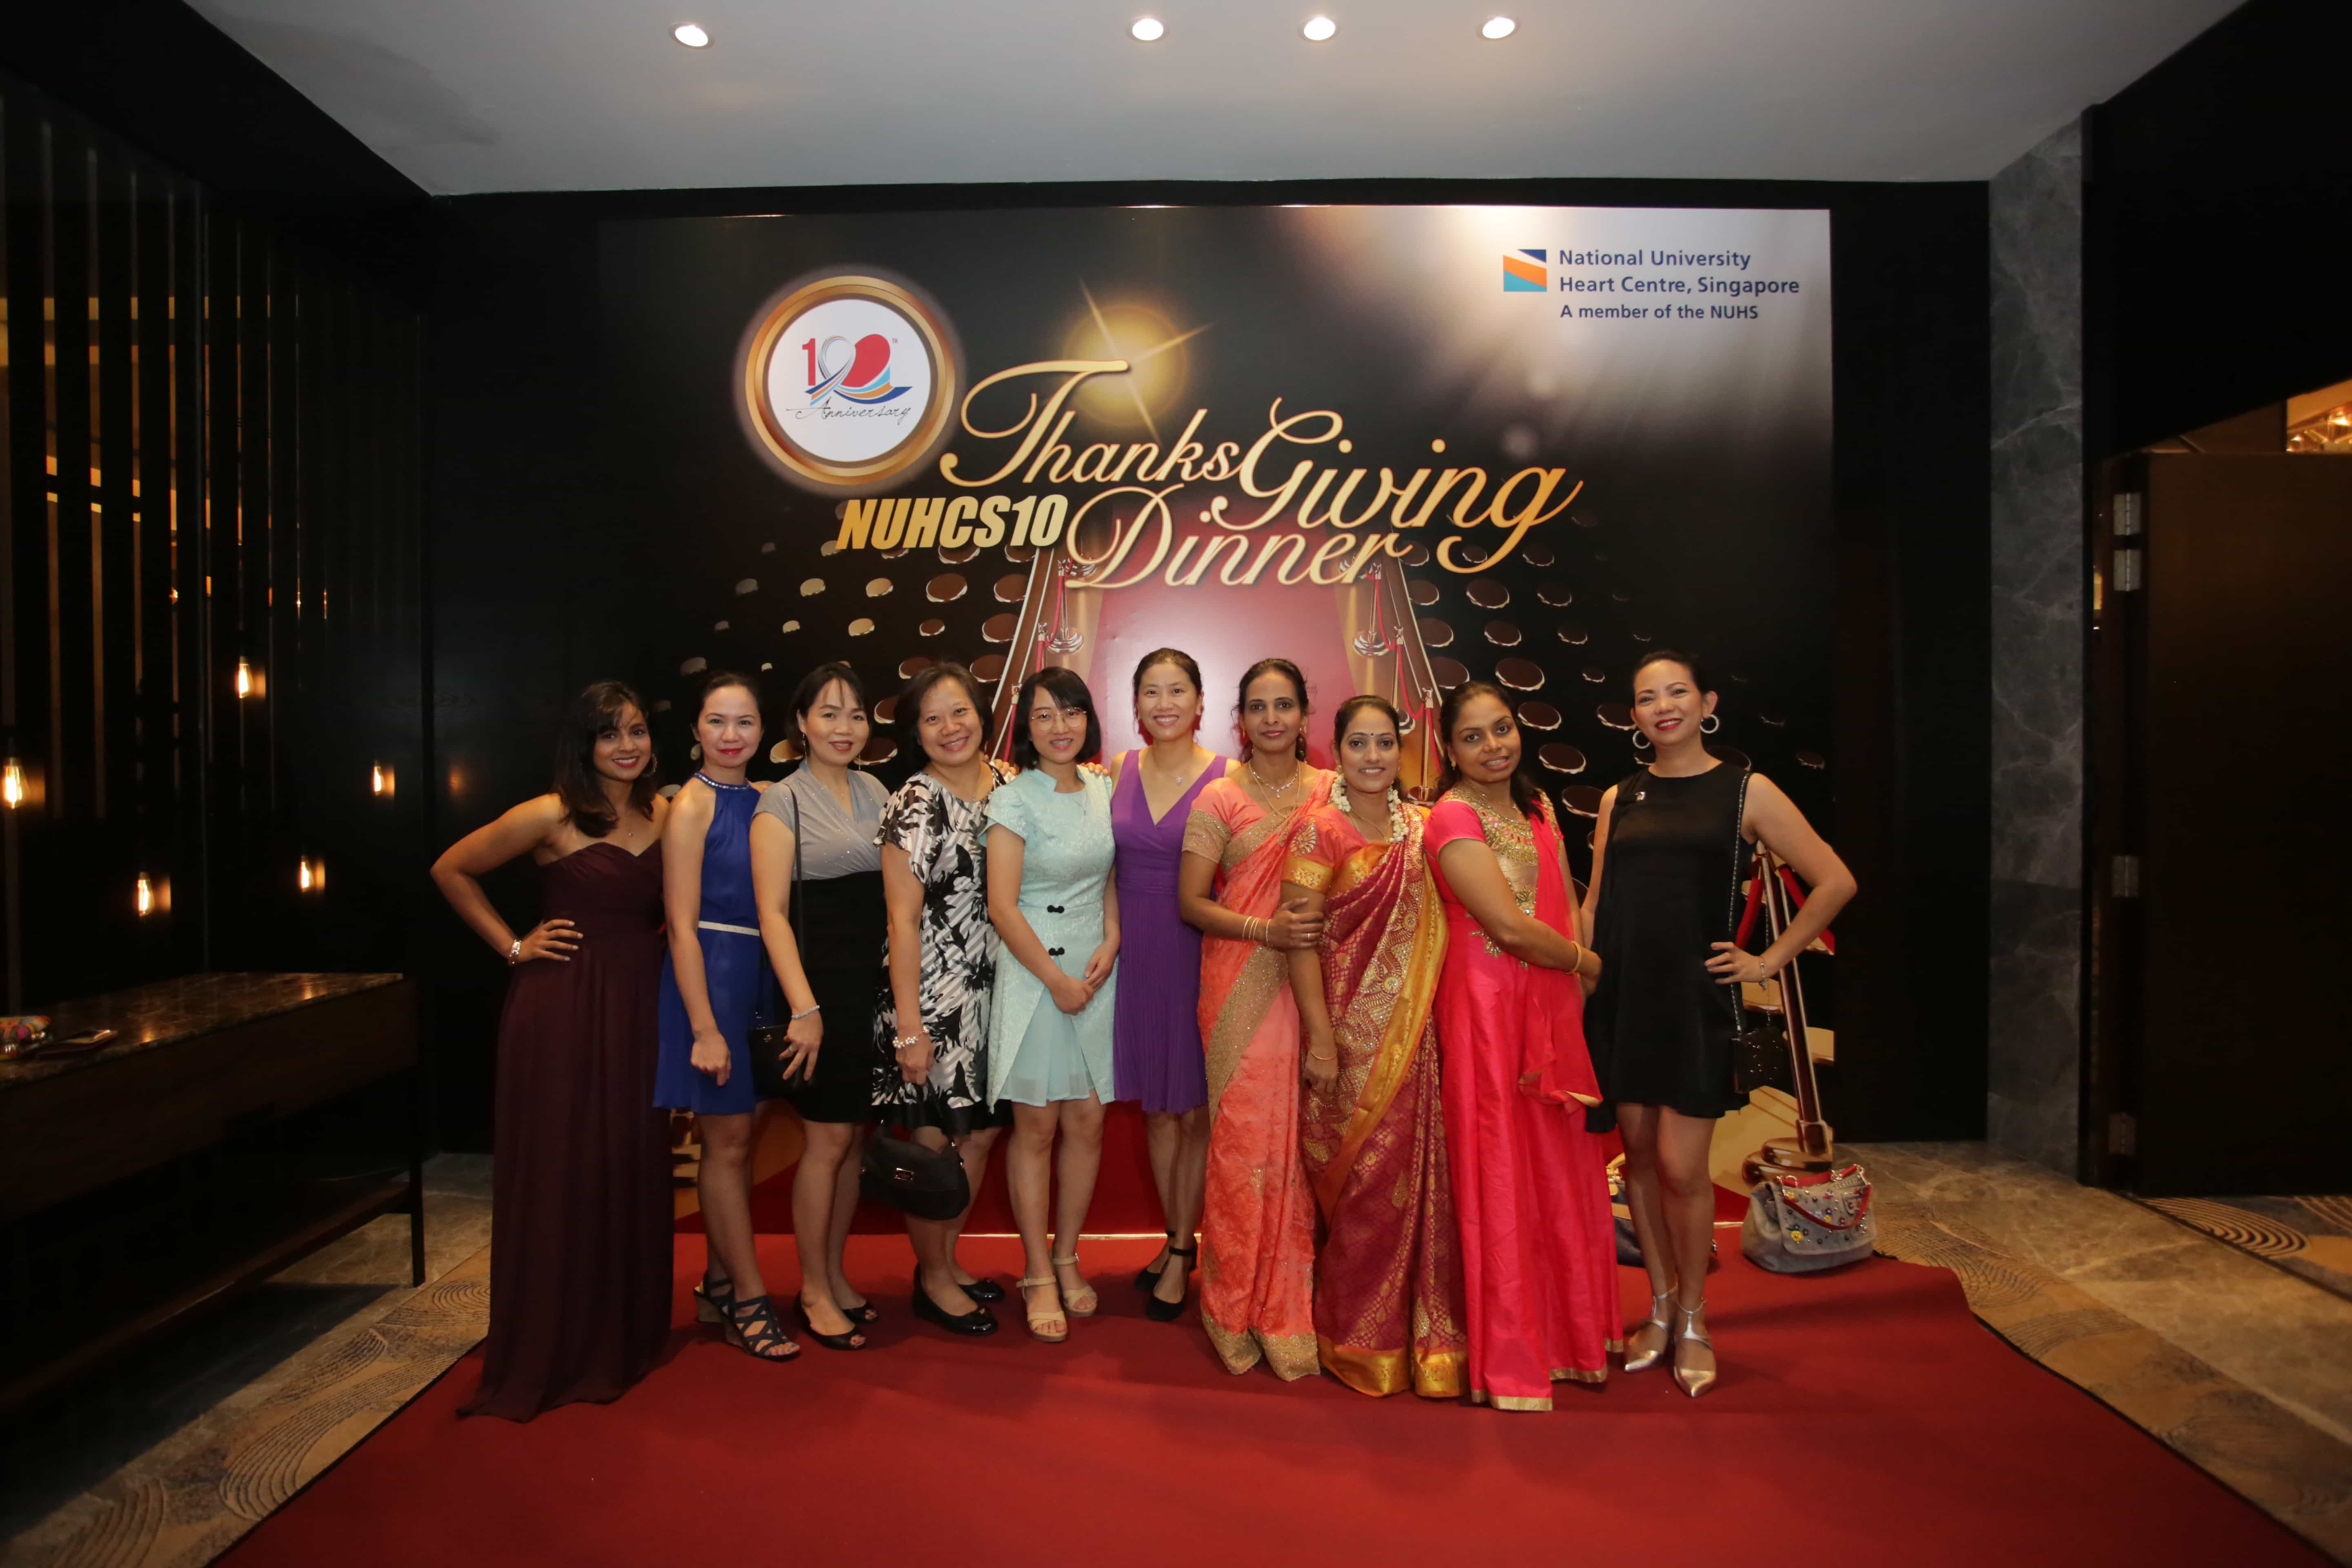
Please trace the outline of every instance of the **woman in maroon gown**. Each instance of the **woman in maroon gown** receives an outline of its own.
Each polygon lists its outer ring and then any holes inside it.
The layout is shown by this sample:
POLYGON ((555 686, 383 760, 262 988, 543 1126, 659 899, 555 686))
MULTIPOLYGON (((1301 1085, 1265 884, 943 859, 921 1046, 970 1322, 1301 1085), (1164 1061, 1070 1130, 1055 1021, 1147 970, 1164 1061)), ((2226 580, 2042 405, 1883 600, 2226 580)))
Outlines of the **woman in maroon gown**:
POLYGON ((672 1213, 667 1113, 653 1108, 657 994, 664 949, 660 832, 667 804, 655 794, 655 756, 641 702, 625 686, 599 681, 574 701, 558 752, 555 787, 461 839, 436 861, 432 875, 453 909, 515 969, 499 1028, 495 1127, 490 1324, 480 1385, 463 1410, 525 1421, 560 1404, 614 1400, 654 1365, 670 1328, 672 1213), (526 852, 542 868, 543 920, 518 938, 485 897, 478 879, 526 852))

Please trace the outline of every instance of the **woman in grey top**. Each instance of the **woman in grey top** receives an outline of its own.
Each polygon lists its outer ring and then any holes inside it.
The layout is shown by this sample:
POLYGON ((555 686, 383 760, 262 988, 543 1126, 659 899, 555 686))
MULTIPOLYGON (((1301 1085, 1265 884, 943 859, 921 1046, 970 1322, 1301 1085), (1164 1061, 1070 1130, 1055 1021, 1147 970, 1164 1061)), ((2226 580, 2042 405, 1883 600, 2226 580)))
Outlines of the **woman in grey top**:
POLYGON ((798 1311, 812 1337, 829 1348, 856 1349, 866 1342, 858 1329, 879 1315, 843 1274, 843 1247, 856 1202, 862 1143, 874 1119, 871 1087, 876 1062, 869 1024, 883 973, 887 921, 876 837, 887 793, 876 780, 855 767, 871 734, 866 701, 858 679, 846 664, 821 664, 802 680, 790 705, 803 756, 799 769, 764 791, 751 826, 752 874, 761 934, 778 973, 802 969, 815 1005, 792 1018, 784 1068, 806 1137, 792 1194, 795 1231, 803 1271, 798 1311))

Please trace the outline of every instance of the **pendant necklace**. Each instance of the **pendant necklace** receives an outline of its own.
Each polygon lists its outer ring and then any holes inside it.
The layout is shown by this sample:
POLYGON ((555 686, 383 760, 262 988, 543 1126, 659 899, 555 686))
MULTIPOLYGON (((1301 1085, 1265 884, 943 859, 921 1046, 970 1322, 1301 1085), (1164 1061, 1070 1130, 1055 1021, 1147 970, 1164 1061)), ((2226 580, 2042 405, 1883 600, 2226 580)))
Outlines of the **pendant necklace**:
POLYGON ((1270 804, 1278 803, 1280 795, 1294 787, 1297 782, 1297 769, 1295 763, 1291 776, 1279 786, 1269 784, 1256 771, 1254 757, 1244 764, 1252 778, 1266 795, 1270 804))

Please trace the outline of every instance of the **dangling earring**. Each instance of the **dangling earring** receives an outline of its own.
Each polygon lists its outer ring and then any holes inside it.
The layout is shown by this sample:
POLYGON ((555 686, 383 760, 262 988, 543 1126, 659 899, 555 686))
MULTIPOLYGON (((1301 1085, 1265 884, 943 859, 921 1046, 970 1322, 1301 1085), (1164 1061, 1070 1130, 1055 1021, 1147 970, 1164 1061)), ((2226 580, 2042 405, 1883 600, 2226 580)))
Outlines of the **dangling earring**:
POLYGON ((1703 717, 1698 725, 1699 731, 1704 734, 1711 734, 1717 732, 1721 727, 1720 718, 1711 713, 1703 717))
POLYGON ((1635 751, 1651 750, 1651 743, 1646 734, 1636 727, 1631 739, 1631 745, 1635 751))

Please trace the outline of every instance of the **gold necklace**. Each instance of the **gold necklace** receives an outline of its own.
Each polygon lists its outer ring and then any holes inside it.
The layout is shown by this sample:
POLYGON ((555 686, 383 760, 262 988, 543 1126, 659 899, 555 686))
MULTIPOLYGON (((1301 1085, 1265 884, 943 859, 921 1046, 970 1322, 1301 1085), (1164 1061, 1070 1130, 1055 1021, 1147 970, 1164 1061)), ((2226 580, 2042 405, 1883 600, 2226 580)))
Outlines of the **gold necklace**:
POLYGON ((1295 787, 1298 780, 1298 765, 1295 763, 1291 775, 1279 786, 1268 784, 1255 769, 1253 753, 1252 758, 1245 761, 1245 768, 1253 780, 1266 795, 1269 805, 1278 804, 1280 795, 1295 787))

